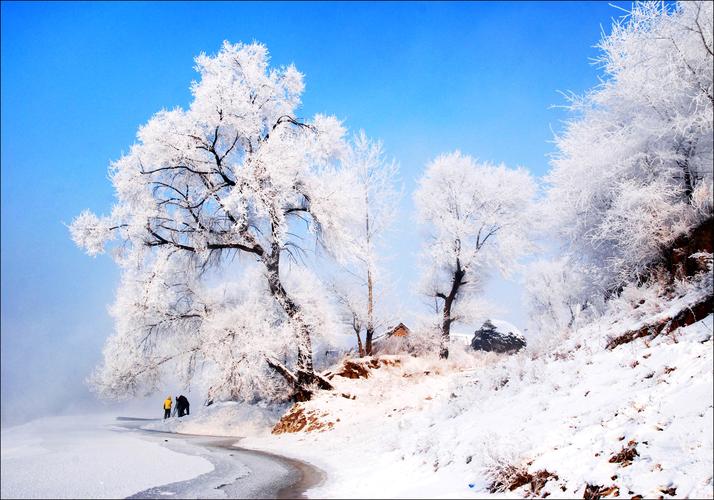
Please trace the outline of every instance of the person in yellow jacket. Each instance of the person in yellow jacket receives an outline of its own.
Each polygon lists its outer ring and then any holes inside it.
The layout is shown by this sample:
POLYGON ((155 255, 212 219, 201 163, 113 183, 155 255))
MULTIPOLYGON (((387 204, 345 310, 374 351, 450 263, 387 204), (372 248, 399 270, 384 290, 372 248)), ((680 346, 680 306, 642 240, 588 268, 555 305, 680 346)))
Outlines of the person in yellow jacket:
POLYGON ((170 417, 172 405, 172 400, 171 396, 168 396, 165 400, 163 404, 164 412, 164 419, 166 419, 170 417))

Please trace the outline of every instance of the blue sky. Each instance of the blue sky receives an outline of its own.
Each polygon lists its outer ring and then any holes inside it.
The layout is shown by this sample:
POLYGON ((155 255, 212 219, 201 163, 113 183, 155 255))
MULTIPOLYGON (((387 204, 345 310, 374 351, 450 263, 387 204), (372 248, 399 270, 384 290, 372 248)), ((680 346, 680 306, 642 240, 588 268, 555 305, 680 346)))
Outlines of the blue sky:
MULTIPOLYGON (((2 2, 1 304, 2 334, 2 418, 4 425, 33 410, 39 414, 64 408, 68 402, 89 400, 83 380, 100 358, 102 344, 113 328, 105 308, 112 300, 119 274, 108 257, 88 258, 71 243, 65 225, 85 207, 104 214, 111 208, 112 194, 106 167, 132 144, 137 128, 159 109, 188 105, 195 54, 216 52, 223 40, 265 42, 276 65, 294 63, 306 76, 303 117, 319 112, 338 115, 352 131, 364 128, 370 136, 381 138, 388 153, 399 161, 406 194, 392 250, 396 290, 407 290, 416 276, 414 255, 420 242, 412 223, 411 191, 426 162, 440 153, 459 149, 480 159, 527 167, 537 176, 545 174, 552 135, 566 115, 552 106, 563 102, 557 90, 581 92, 597 83, 597 69, 590 64, 602 31, 622 12, 604 2, 344 3, 114 2, 60 3, 2 2)), ((510 310, 505 316, 521 326, 524 318, 517 285, 497 280, 487 289, 494 300, 510 310)), ((420 300, 404 291, 403 303, 418 308, 420 300)))

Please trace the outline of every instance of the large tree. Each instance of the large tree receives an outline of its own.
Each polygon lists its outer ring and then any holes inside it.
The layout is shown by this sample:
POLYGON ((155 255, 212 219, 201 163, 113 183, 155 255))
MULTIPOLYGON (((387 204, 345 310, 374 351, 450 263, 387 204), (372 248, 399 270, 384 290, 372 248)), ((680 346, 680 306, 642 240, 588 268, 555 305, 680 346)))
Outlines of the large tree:
POLYGON ((456 304, 475 292, 487 273, 496 269, 506 276, 510 273, 519 258, 532 249, 528 234, 528 213, 536 189, 530 175, 523 169, 509 169, 502 165, 478 164, 472 158, 457 151, 437 157, 427 167, 414 196, 419 222, 425 226, 429 236, 423 251, 423 285, 427 294, 434 298, 441 311, 440 333, 441 337, 440 355, 444 358, 448 357, 451 324, 460 318, 456 311, 456 304))
MULTIPOLYGON (((286 366, 288 359, 261 348, 258 358, 291 382, 296 400, 310 397, 314 386, 329 387, 329 383, 314 373, 310 313, 284 286, 284 255, 297 256, 312 237, 339 258, 351 253, 354 194, 350 188, 349 173, 340 169, 338 160, 345 151, 344 130, 336 118, 319 115, 306 122, 296 115, 304 86, 303 77, 294 66, 270 68, 266 46, 225 43, 215 56, 200 55, 195 60, 200 79, 191 85, 193 100, 187 109, 162 110, 139 129, 137 141, 123 157, 111 165, 110 174, 118 199, 108 218, 84 212, 71 225, 72 238, 91 255, 101 253, 109 241, 116 240, 114 255, 126 273, 116 306, 117 331, 109 345, 122 344, 125 350, 136 352, 135 366, 124 366, 117 370, 134 383, 138 380, 131 372, 154 373, 158 365, 174 358, 170 355, 157 355, 158 349, 170 341, 188 348, 176 350, 176 356, 201 354, 206 345, 204 341, 191 342, 204 324, 216 324, 216 313, 225 317, 225 302, 206 292, 211 282, 221 282, 234 259, 258 266, 263 283, 252 281, 251 287, 270 295, 284 317, 287 328, 282 328, 273 313, 256 312, 253 326, 248 319, 218 329, 224 342, 236 342, 236 334, 263 336, 278 332, 291 336, 289 344, 295 349, 294 368, 286 366)), ((105 373, 118 369, 111 359, 105 359, 104 381, 120 379, 105 373)), ((254 307, 264 309, 265 303, 255 300, 254 307)), ((119 383, 117 391, 131 388, 119 383)))
POLYGON ((714 73, 712 2, 644 2, 634 4, 631 12, 615 23, 610 34, 605 35, 600 43, 601 55, 598 61, 603 71, 601 83, 582 97, 572 96, 571 110, 576 114, 556 140, 557 150, 549 176, 548 204, 556 230, 564 240, 572 259, 596 273, 591 293, 603 295, 617 291, 623 284, 646 277, 676 239, 712 216, 712 194, 714 73))

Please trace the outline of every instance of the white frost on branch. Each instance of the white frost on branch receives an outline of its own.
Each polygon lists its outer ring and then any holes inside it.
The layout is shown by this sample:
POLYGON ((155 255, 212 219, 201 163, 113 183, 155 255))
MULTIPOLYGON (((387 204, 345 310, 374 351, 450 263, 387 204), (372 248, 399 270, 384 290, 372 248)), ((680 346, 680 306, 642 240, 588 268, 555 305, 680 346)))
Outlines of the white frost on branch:
POLYGON ((355 253, 351 262, 343 264, 342 271, 333 281, 334 292, 345 310, 345 320, 356 335, 360 355, 370 355, 372 350, 372 340, 378 329, 382 329, 395 320, 395 310, 388 311, 384 300, 390 281, 384 266, 385 257, 384 250, 385 239, 395 220, 402 194, 398 187, 398 163, 386 157, 382 143, 368 138, 364 131, 360 131, 353 138, 342 163, 351 176, 355 200, 352 209, 356 217, 355 223, 351 230, 353 244, 349 246, 355 253))
POLYGON ((554 229, 565 242, 572 257, 599 274, 593 293, 610 292, 644 275, 669 244, 703 220, 712 216, 713 114, 714 101, 712 39, 712 2, 643 2, 634 4, 631 12, 615 23, 611 33, 602 38, 598 62, 603 71, 602 83, 582 97, 571 96, 571 109, 577 116, 568 123, 563 134, 556 138, 557 151, 549 176, 548 206, 554 229))
MULTIPOLYGON (((472 158, 457 151, 437 158, 428 166, 415 194, 418 221, 427 229, 428 237, 423 256, 425 263, 429 263, 424 284, 444 287, 448 283, 457 259, 463 269, 476 271, 476 275, 496 270, 508 276, 514 271, 518 259, 533 249, 528 234, 530 204, 535 194, 535 186, 529 173, 523 169, 509 169, 502 164, 497 166, 486 163, 478 164, 472 158)), ((477 285, 473 279, 470 284, 477 285)))
POLYGON ((104 253, 104 246, 106 242, 112 238, 111 221, 107 218, 100 218, 86 209, 80 215, 75 218, 70 227, 70 234, 72 239, 75 244, 86 251, 88 255, 93 256, 104 253))
POLYGON ((110 174, 117 200, 108 218, 100 218, 84 211, 71 225, 72 238, 92 255, 115 238, 112 255, 125 272, 115 306, 116 332, 105 348, 105 365, 93 378, 103 394, 121 395, 158 384, 165 366, 179 367, 189 380, 196 372, 197 362, 213 366, 211 397, 273 397, 277 393, 272 384, 263 384, 269 351, 278 363, 299 375, 282 374, 305 396, 308 386, 316 382, 312 360, 312 337, 323 331, 314 309, 329 306, 301 302, 283 282, 283 255, 298 263, 314 241, 344 263, 360 253, 352 232, 359 218, 352 208, 359 200, 353 189, 354 175, 340 163, 348 151, 344 128, 338 119, 321 114, 308 121, 297 116, 304 84, 302 74, 293 66, 270 68, 267 48, 260 44, 224 44, 217 54, 196 57, 196 69, 201 77, 191 85, 193 100, 188 108, 158 111, 138 132, 137 140, 128 153, 111 165, 110 174), (250 277, 250 292, 226 289, 224 274, 231 268, 256 265, 260 271, 250 277), (227 295, 219 301, 215 297, 215 287, 227 295))
POLYGON ((478 164, 470 157, 457 151, 437 157, 428 165, 414 196, 418 220, 426 229, 428 236, 422 251, 422 290, 435 301, 436 308, 442 311, 442 356, 448 356, 448 340, 451 323, 466 315, 473 316, 473 311, 458 312, 456 304, 479 290, 486 276, 494 269, 508 277, 518 265, 518 260, 533 250, 530 235, 530 210, 535 191, 535 185, 529 173, 523 169, 509 169, 502 165, 496 166, 486 163, 478 164))

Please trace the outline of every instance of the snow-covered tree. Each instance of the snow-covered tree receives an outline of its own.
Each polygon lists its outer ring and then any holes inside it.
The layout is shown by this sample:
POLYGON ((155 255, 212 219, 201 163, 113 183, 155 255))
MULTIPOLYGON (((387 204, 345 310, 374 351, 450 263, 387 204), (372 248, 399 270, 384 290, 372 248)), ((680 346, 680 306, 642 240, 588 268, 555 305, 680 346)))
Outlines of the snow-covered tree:
POLYGON ((556 138, 557 152, 547 179, 550 185, 548 197, 554 225, 567 244, 570 255, 584 266, 590 266, 599 276, 593 282, 601 294, 617 290, 625 283, 647 275, 673 241, 712 216, 713 112, 713 15, 711 2, 644 2, 634 4, 632 12, 615 23, 610 34, 601 41, 599 62, 604 73, 600 84, 582 97, 571 96, 570 109, 578 115, 568 123, 563 134, 556 138))
POLYGON ((564 332, 573 326, 575 322, 582 314, 591 299, 586 295, 588 290, 588 276, 585 270, 579 269, 576 262, 572 262, 566 255, 552 260, 539 260, 528 264, 525 270, 524 288, 529 309, 529 317, 532 324, 531 329, 536 331, 540 335, 550 335, 564 332))
POLYGON ((379 302, 385 291, 383 266, 380 266, 380 250, 385 234, 394 220, 401 196, 397 186, 398 164, 393 160, 388 160, 385 156, 381 142, 370 140, 362 130, 353 139, 350 150, 344 161, 345 168, 351 171, 355 180, 354 191, 359 197, 359 202, 354 208, 361 221, 355 232, 356 245, 359 249, 354 264, 345 270, 345 276, 335 284, 336 293, 350 315, 349 321, 355 333, 360 356, 372 355, 372 342, 376 328, 383 325, 384 312, 379 302), (364 332, 364 344, 362 340, 362 332, 364 332))
POLYGON ((478 164, 472 158, 457 151, 437 157, 427 167, 414 196, 418 221, 426 227, 429 237, 424 246, 422 281, 425 293, 434 299, 441 310, 441 357, 448 357, 451 324, 469 311, 457 314, 456 303, 472 296, 487 274, 494 269, 508 276, 520 257, 532 250, 528 233, 529 211, 535 191, 535 185, 529 173, 523 169, 508 169, 504 165, 478 164))
POLYGON ((343 125, 333 117, 318 115, 306 122, 296 116, 304 86, 302 75, 294 66, 270 68, 267 48, 260 44, 224 44, 215 56, 200 55, 195 60, 200 79, 191 85, 193 100, 187 109, 162 110, 138 130, 137 141, 124 156, 111 165, 110 174, 118 199, 109 216, 101 218, 86 212, 77 217, 70 228, 73 239, 91 255, 100 254, 113 239, 114 257, 126 273, 114 308, 118 329, 107 345, 105 371, 99 378, 108 386, 118 382, 117 391, 127 390, 143 375, 153 372, 167 355, 207 357, 206 342, 222 343, 229 339, 224 358, 215 360, 228 377, 250 364, 264 368, 266 363, 289 381, 297 398, 309 398, 313 385, 330 386, 313 369, 311 313, 284 287, 283 256, 297 256, 312 237, 339 260, 353 255, 354 204, 361 202, 353 191, 350 171, 341 168, 338 160, 346 150, 343 125), (252 298, 243 304, 228 301, 239 309, 226 310, 226 301, 211 298, 210 287, 221 282, 234 260, 256 263, 264 281, 250 283, 257 292, 265 291, 278 306, 278 313, 265 310, 265 299, 252 298), (295 349, 290 358, 275 351, 274 334, 292 337, 277 344, 295 349), (211 330, 219 335, 212 340, 201 337, 201 326, 224 325, 211 330), (176 345, 175 354, 156 355, 167 344, 176 345), (111 357, 124 358, 129 365, 123 366, 111 357))

